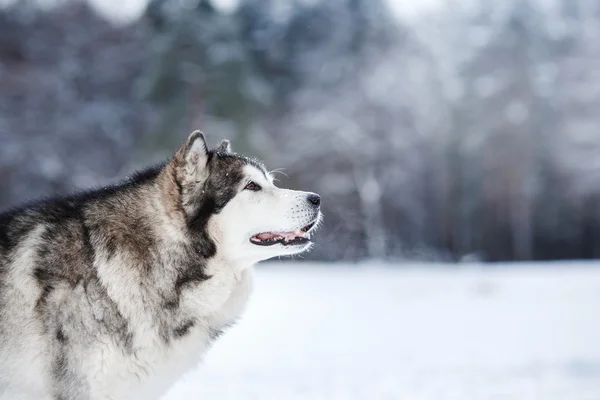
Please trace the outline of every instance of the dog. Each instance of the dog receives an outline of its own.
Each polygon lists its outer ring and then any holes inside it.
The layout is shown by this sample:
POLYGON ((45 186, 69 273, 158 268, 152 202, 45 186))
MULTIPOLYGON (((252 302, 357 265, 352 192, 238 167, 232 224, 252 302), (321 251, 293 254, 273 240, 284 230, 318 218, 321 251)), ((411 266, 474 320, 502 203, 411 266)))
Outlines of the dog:
POLYGON ((312 244, 311 236, 321 220, 320 197, 315 193, 287 190, 275 186, 272 176, 259 161, 232 152, 229 140, 209 151, 203 134, 196 130, 168 161, 138 173, 116 185, 33 203, 0 214, 0 400, 158 400, 180 377, 199 363, 213 341, 240 317, 252 291, 253 264, 273 257, 293 255, 309 250, 312 244))

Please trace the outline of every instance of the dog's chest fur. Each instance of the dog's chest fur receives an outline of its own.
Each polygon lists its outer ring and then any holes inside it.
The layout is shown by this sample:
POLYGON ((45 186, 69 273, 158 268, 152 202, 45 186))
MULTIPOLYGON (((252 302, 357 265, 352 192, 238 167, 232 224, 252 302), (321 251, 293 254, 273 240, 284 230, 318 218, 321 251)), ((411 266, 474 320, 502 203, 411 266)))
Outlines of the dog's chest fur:
POLYGON ((198 364, 212 342, 239 317, 249 297, 252 282, 251 269, 236 273, 227 266, 215 263, 206 269, 212 278, 200 284, 201 288, 195 289, 191 288, 181 295, 179 319, 167 328, 171 332, 170 339, 165 339, 169 334, 150 328, 151 321, 145 329, 145 317, 140 317, 139 326, 132 341, 142 347, 131 354, 125 354, 116 346, 109 343, 99 346, 94 352, 95 360, 87 359, 89 373, 99 379, 89 378, 90 388, 91 393, 103 393, 97 399, 119 399, 144 400, 157 398, 167 390, 183 374, 198 364), (202 314, 196 311, 203 310, 202 314))
POLYGON ((252 286, 252 269, 248 268, 240 272, 234 270, 226 264, 212 262, 206 270, 211 279, 198 284, 197 288, 185 288, 178 303, 178 317, 174 318, 172 323, 158 330, 149 315, 141 315, 137 323, 139 326, 131 339, 135 350, 130 354, 124 354, 121 348, 110 343, 97 346, 92 356, 86 358, 90 391, 93 395, 91 400, 99 399, 121 399, 142 400, 157 399, 185 373, 199 364, 211 343, 239 318, 248 300, 252 286))

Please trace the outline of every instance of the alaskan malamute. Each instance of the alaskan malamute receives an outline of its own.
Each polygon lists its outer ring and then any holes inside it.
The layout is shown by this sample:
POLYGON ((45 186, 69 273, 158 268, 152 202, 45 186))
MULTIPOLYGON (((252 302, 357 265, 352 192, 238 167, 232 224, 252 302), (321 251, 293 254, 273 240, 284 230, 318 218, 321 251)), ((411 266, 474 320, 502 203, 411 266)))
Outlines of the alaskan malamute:
POLYGON ((320 198, 317 194, 276 188, 272 177, 260 162, 234 153, 225 139, 215 150, 208 150, 203 134, 195 131, 169 162, 137 174, 118 185, 26 205, 0 215, 0 400, 157 400, 185 372, 197 365, 211 343, 241 315, 252 288, 252 266, 263 259, 305 252, 311 245, 310 235, 320 220, 320 198))

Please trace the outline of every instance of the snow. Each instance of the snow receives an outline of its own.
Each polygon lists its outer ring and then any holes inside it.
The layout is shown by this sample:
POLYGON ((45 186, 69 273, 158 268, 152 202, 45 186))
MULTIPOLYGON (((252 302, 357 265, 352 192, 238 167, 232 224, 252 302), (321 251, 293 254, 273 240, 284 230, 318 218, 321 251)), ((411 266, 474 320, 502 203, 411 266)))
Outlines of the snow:
POLYGON ((461 268, 438 265, 401 266, 335 266, 303 263, 278 265, 268 264, 257 267, 255 293, 243 319, 217 342, 201 366, 178 383, 163 400, 200 399, 406 399, 412 400, 431 399, 536 399, 595 400, 600 398, 600 264, 571 263, 544 265, 481 266, 473 263, 461 268))

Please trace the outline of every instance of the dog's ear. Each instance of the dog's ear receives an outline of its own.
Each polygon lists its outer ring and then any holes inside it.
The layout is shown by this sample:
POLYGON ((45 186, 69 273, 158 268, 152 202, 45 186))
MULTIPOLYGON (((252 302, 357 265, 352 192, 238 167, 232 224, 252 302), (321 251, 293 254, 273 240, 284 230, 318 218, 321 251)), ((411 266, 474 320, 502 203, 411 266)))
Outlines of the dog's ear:
POLYGON ((208 176, 208 169, 207 165, 209 153, 203 133, 199 131, 193 131, 190 135, 182 147, 177 152, 174 160, 176 165, 178 181, 184 186, 191 184, 196 184, 204 181, 208 176))
POLYGON ((217 151, 225 153, 230 153, 232 152, 230 140, 225 139, 223 140, 222 140, 217 149, 217 151))

